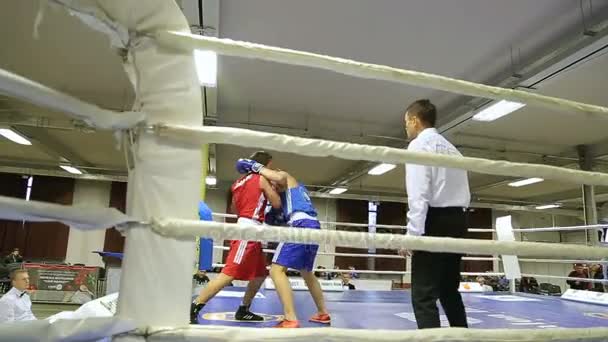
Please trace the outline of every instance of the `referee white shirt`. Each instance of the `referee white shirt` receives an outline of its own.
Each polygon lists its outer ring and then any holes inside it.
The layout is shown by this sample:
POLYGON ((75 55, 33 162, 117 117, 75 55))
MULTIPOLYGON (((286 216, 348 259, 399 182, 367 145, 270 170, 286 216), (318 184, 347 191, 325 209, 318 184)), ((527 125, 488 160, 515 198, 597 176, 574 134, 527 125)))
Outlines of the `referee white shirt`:
POLYGON ((18 288, 13 287, 5 294, 0 299, 0 323, 5 323, 9 322, 22 321, 36 320, 36 318, 31 311, 32 303, 28 294, 17 289, 18 288))
MULTIPOLYGON (((406 185, 409 209, 407 215, 408 220, 407 227, 407 234, 419 236, 425 234, 425 222, 429 207, 468 207, 470 203, 470 193, 467 172, 466 170, 427 166, 407 163, 406 167, 406 185)), ((407 149, 409 151, 425 152, 463 156, 456 148, 433 128, 427 128, 419 133, 417 137, 410 142, 407 149)))

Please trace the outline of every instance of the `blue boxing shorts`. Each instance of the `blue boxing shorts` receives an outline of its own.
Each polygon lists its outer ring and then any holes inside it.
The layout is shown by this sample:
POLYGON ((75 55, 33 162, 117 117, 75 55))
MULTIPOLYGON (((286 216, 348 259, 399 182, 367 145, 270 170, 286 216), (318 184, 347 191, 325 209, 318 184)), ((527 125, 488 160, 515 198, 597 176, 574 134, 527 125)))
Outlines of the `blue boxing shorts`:
MULTIPOLYGON (((313 270, 314 263, 318 249, 318 245, 314 244, 282 243, 279 243, 276 249, 272 262, 282 266, 297 270, 305 270, 309 272, 313 270)), ((291 221, 290 222, 290 227, 309 229, 320 229, 320 223, 316 218, 306 215, 297 215, 301 213, 296 213, 291 217, 296 219, 291 221), (298 216, 305 216, 308 218, 297 219, 298 216)))

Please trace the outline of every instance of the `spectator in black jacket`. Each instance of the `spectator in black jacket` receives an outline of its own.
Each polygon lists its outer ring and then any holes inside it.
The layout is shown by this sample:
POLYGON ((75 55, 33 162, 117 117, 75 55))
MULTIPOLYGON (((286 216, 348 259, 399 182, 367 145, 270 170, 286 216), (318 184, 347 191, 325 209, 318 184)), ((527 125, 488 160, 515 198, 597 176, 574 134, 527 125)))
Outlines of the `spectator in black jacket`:
POLYGON ((534 277, 522 277, 520 281, 519 288, 519 292, 521 292, 537 294, 539 293, 539 285, 537 281, 534 277))
MULTIPOLYGON (((598 264, 594 264, 591 268, 591 274, 590 274, 592 279, 604 279, 604 274, 602 265, 598 264)), ((596 282, 592 283, 592 289, 590 290, 597 292, 604 292, 604 287, 602 282, 596 282)))
POLYGON ((5 257, 4 262, 6 264, 19 263, 23 262, 23 258, 20 254, 19 248, 14 248, 12 252, 8 255, 5 257))
MULTIPOLYGON (((574 264, 574 270, 569 273, 567 277, 582 278, 589 278, 588 274, 587 269, 583 264, 574 264)), ((567 284, 569 285, 571 289, 582 290, 589 290, 591 287, 591 283, 586 281, 578 280, 567 280, 567 284)))

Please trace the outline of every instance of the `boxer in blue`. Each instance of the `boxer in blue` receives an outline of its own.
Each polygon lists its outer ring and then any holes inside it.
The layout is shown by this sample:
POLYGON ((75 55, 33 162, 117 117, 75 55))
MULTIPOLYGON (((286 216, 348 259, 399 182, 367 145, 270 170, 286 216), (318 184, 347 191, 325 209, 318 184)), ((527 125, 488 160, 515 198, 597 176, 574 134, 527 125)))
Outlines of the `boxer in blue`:
MULTIPOLYGON (((270 275, 283 306, 285 319, 275 327, 282 328, 296 328, 300 327, 295 310, 292 290, 286 273, 289 268, 298 270, 304 280, 317 307, 317 313, 308 320, 315 322, 329 324, 331 320, 326 308, 321 287, 313 272, 314 261, 318 250, 318 245, 312 245, 281 242, 276 249, 270 271, 270 275)), ((250 159, 238 159, 237 164, 237 170, 241 173, 258 173, 270 181, 276 186, 281 198, 283 215, 290 227, 310 229, 320 229, 320 224, 317 218, 317 213, 310 199, 307 189, 292 176, 283 171, 270 169, 250 159)))

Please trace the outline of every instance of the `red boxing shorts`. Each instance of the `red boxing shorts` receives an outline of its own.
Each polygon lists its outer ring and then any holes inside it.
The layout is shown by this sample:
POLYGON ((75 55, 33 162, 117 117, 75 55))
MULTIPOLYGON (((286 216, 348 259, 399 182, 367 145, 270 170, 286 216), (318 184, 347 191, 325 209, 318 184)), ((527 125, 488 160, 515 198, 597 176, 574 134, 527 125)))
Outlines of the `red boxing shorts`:
MULTIPOLYGON (((226 265, 221 272, 238 280, 248 281, 260 277, 265 277, 269 274, 266 268, 266 259, 263 252, 262 244, 256 241, 234 240, 231 243, 229 253, 225 263, 226 265)), ((252 224, 261 224, 260 222, 245 218, 239 218, 237 223, 252 224)))

